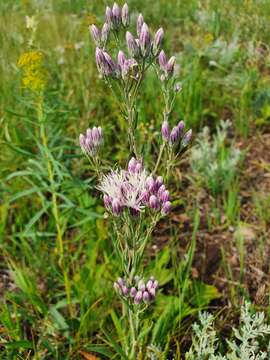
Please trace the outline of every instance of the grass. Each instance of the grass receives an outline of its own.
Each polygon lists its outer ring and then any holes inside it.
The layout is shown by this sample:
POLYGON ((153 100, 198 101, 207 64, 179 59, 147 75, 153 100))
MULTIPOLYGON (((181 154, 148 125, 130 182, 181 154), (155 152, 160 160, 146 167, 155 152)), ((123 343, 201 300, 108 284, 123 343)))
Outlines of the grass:
MULTIPOLYGON (((106 140, 102 156, 124 164, 126 160, 126 125, 119 114, 118 106, 108 89, 98 76, 94 62, 94 46, 89 39, 88 26, 91 22, 102 23, 105 2, 89 1, 51 0, 45 3, 34 0, 0 2, 0 141, 1 145, 0 160, 0 352, 3 359, 82 359, 91 353, 106 358, 116 358, 115 353, 125 340, 118 301, 111 287, 116 274, 120 276, 110 240, 110 225, 103 215, 104 210, 95 188, 96 181, 81 153, 78 144, 79 133, 98 122, 105 130, 106 140), (25 15, 35 15, 38 23, 35 39, 36 49, 44 54, 44 65, 48 78, 43 99, 22 87, 23 70, 18 67, 18 58, 27 51, 30 34, 25 25, 25 15)), ((269 245, 269 169, 265 151, 256 152, 263 136, 263 147, 269 139, 270 80, 269 75, 270 9, 268 1, 205 1, 135 1, 129 1, 129 7, 135 14, 143 10, 145 20, 157 27, 162 24, 166 34, 165 49, 176 55, 183 89, 176 102, 174 117, 185 120, 197 134, 207 125, 213 135, 220 120, 230 120, 233 126, 226 140, 228 148, 238 147, 248 154, 239 167, 240 175, 234 178, 229 189, 221 196, 208 190, 211 184, 204 175, 197 181, 189 165, 189 151, 177 167, 174 176, 170 181, 175 193, 174 212, 168 221, 160 224, 153 238, 154 248, 149 248, 147 257, 149 274, 159 278, 162 290, 152 314, 143 324, 146 342, 157 352, 160 359, 183 358, 190 342, 191 325, 199 310, 206 308, 223 312, 228 308, 235 315, 244 296, 259 306, 268 305, 256 300, 256 291, 265 284, 264 297, 268 297, 267 268, 263 255, 269 245), (234 233, 242 222, 249 224, 255 235, 234 233), (221 262, 212 265, 210 257, 222 248, 221 262), (260 251, 257 259, 257 238, 260 242, 260 251), (253 265, 251 255, 258 260, 253 265), (264 272, 259 279, 255 273, 264 272), (208 242, 202 245, 205 235, 208 242)), ((139 136, 147 157, 159 147, 156 138, 162 119, 160 104, 162 100, 155 77, 150 73, 141 97, 144 101, 139 104, 140 129, 139 136)))

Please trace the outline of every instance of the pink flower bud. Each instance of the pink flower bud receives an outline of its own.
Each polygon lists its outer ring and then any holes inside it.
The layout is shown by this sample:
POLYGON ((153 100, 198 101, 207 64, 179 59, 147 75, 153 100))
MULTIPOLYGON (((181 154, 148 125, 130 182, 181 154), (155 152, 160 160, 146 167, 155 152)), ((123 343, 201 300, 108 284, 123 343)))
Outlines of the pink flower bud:
POLYGON ((164 203, 161 210, 162 215, 166 215, 170 212, 171 208, 171 204, 170 201, 168 201, 164 203))
POLYGON ((161 132, 162 136, 164 140, 168 141, 170 137, 170 129, 169 124, 167 120, 166 120, 162 123, 161 132))
POLYGON ((143 280, 140 280, 138 283, 138 289, 142 291, 145 291, 146 287, 145 288, 145 284, 143 280))
POLYGON ((103 44, 106 44, 107 40, 108 40, 110 31, 110 27, 108 23, 106 22, 105 22, 102 28, 101 33, 101 40, 103 44))
POLYGON ((124 279, 119 277, 117 280, 117 282, 121 287, 125 285, 125 280, 124 279))
POLYGON ((141 303, 143 295, 142 291, 138 291, 134 299, 134 303, 137 305, 139 305, 141 303))
POLYGON ((146 23, 143 23, 143 27, 142 25, 140 36, 139 35, 140 48, 143 56, 147 56, 149 52, 151 43, 150 34, 148 27, 146 23))
POLYGON ((190 143, 192 136, 192 129, 191 129, 187 131, 184 136, 182 141, 182 145, 185 147, 190 143))
POLYGON ((176 60, 175 56, 172 56, 169 60, 166 67, 167 73, 171 75, 173 73, 174 69, 174 67, 176 60))
POLYGON ((133 157, 132 157, 129 162, 128 165, 128 169, 129 173, 133 174, 134 173, 135 173, 136 166, 137 164, 137 160, 133 157))
POLYGON ((178 142, 179 138, 179 132, 177 127, 174 127, 171 132, 170 137, 170 143, 172 144, 176 144, 178 142))
POLYGON ((130 20, 129 13, 129 9, 127 4, 125 3, 123 6, 121 16, 122 14, 122 22, 123 26, 127 27, 128 25, 129 27, 130 20))
POLYGON ((157 210, 159 207, 159 203, 157 197, 155 195, 151 195, 149 200, 149 204, 150 208, 157 210))
POLYGON ((118 63, 120 66, 120 67, 124 66, 124 62, 125 64, 126 58, 124 52, 120 50, 118 54, 118 63))
POLYGON ((144 203, 147 203, 149 200, 150 195, 148 191, 143 191, 141 195, 141 198, 144 203))
POLYGON ((159 196, 159 199, 162 194, 166 189, 165 185, 163 183, 163 186, 162 184, 158 190, 158 198, 159 196))
POLYGON ((170 191, 166 190, 161 194, 160 198, 163 204, 164 203, 165 203, 169 201, 169 192, 170 191))
POLYGON ((155 57, 159 52, 162 44, 162 43, 164 35, 164 33, 163 28, 160 28, 156 33, 154 38, 153 45, 153 53, 155 57))
POLYGON ((161 70, 165 71, 167 68, 167 58, 164 51, 162 50, 159 54, 159 55, 158 59, 161 70))
POLYGON ((149 303, 150 301, 150 296, 148 292, 149 291, 144 291, 143 294, 143 300, 145 303, 149 303))
POLYGON ((121 287, 122 293, 125 297, 126 296, 129 294, 129 290, 127 286, 125 286, 125 285, 121 287))
POLYGON ((113 16, 111 8, 107 6, 106 9, 105 15, 105 19, 109 26, 112 22, 112 18, 113 16))
POLYGON ((128 31, 126 33, 126 38, 127 46, 129 54, 133 57, 137 57, 139 53, 139 48, 135 39, 132 34, 128 31))
POLYGON ((154 191, 155 186, 155 182, 152 176, 148 176, 146 180, 146 185, 147 189, 151 192, 154 191))
POLYGON ((118 4, 116 2, 113 4, 112 11, 112 20, 113 26, 115 30, 118 30, 121 24, 121 10, 118 4))
POLYGON ((143 18, 142 14, 139 14, 139 15, 137 19, 137 33, 138 37, 140 36, 142 27, 144 22, 144 18, 143 18))
POLYGON ((101 35, 99 30, 96 25, 93 24, 89 27, 90 33, 96 45, 98 46, 100 45, 101 35))
POLYGON ((95 53, 96 58, 96 62, 98 70, 101 74, 104 74, 104 70, 105 58, 102 50, 97 47, 96 50, 96 55, 95 53))
POLYGON ((133 298, 136 296, 137 292, 136 288, 134 287, 133 286, 130 290, 130 296, 133 298))
POLYGON ((162 184, 163 186, 163 180, 162 176, 158 176, 155 183, 156 191, 158 191, 161 186, 162 184))

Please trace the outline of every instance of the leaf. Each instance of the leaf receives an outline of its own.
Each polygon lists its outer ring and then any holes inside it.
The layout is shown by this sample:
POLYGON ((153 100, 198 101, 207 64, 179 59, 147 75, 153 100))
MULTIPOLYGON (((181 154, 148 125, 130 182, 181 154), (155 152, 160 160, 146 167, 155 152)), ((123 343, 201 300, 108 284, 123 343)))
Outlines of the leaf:
POLYGON ((87 350, 98 353, 99 354, 106 356, 109 358, 111 358, 113 357, 113 353, 106 347, 107 346, 95 344, 91 344, 91 345, 86 346, 87 350))
POLYGON ((197 306, 199 307, 203 307, 207 305, 214 299, 218 299, 221 295, 216 287, 212 285, 206 284, 202 282, 198 281, 193 281, 192 286, 192 292, 194 295, 192 299, 192 304, 197 306))
POLYGON ((99 360, 99 358, 91 354, 81 350, 79 350, 79 353, 87 360, 99 360))

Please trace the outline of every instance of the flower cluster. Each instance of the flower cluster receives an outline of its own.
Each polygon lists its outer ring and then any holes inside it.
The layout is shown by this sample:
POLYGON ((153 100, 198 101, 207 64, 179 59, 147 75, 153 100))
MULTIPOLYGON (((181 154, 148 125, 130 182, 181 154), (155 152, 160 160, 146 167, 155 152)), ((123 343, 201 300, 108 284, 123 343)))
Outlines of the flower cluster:
POLYGON ((128 171, 121 169, 122 170, 111 171, 111 173, 103 177, 98 188, 104 195, 104 206, 116 216, 120 215, 125 209, 128 209, 132 215, 136 215, 145 208, 149 208, 156 212, 160 211, 162 215, 166 215, 170 211, 171 205, 169 198, 169 192, 163 183, 163 180, 161 176, 155 177, 148 175, 141 162, 133 158, 128 162, 128 171))
POLYGON ((163 139, 171 145, 175 145, 181 141, 182 146, 184 146, 184 147, 188 145, 191 139, 192 135, 192 131, 191 129, 184 133, 185 125, 184 121, 180 121, 177 125, 178 126, 174 126, 172 130, 170 130, 169 122, 166 120, 162 123, 161 132, 163 139))
POLYGON ((158 288, 158 281, 154 277, 150 277, 150 279, 145 283, 143 280, 136 276, 134 280, 135 280, 135 284, 132 286, 128 286, 127 281, 121 278, 114 282, 114 287, 117 293, 123 298, 128 301, 128 300, 136 305, 139 305, 143 303, 148 304, 154 300, 156 296, 158 288))
POLYGON ((103 142, 103 134, 102 129, 103 128, 99 127, 88 128, 85 135, 81 134, 80 135, 79 139, 81 148, 84 153, 91 156, 95 155, 103 142))
POLYGON ((18 61, 18 67, 23 70, 23 74, 22 83, 24 87, 34 91, 41 91, 45 88, 47 81, 47 73, 44 66, 44 54, 39 51, 28 51, 30 52, 23 53, 20 57, 18 61))

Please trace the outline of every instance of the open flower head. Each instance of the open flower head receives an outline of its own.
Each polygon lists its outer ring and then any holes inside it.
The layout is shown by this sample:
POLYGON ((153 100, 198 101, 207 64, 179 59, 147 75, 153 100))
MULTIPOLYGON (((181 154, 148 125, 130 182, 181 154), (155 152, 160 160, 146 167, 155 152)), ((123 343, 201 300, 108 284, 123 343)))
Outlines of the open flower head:
POLYGON ((153 211, 160 211, 164 215, 168 213, 170 209, 169 194, 163 182, 162 177, 155 178, 149 175, 143 166, 142 162, 133 158, 129 161, 128 170, 119 169, 111 172, 103 177, 98 188, 104 195, 104 206, 115 215, 120 215, 124 209, 128 209, 133 215, 136 215, 147 207, 153 211))

